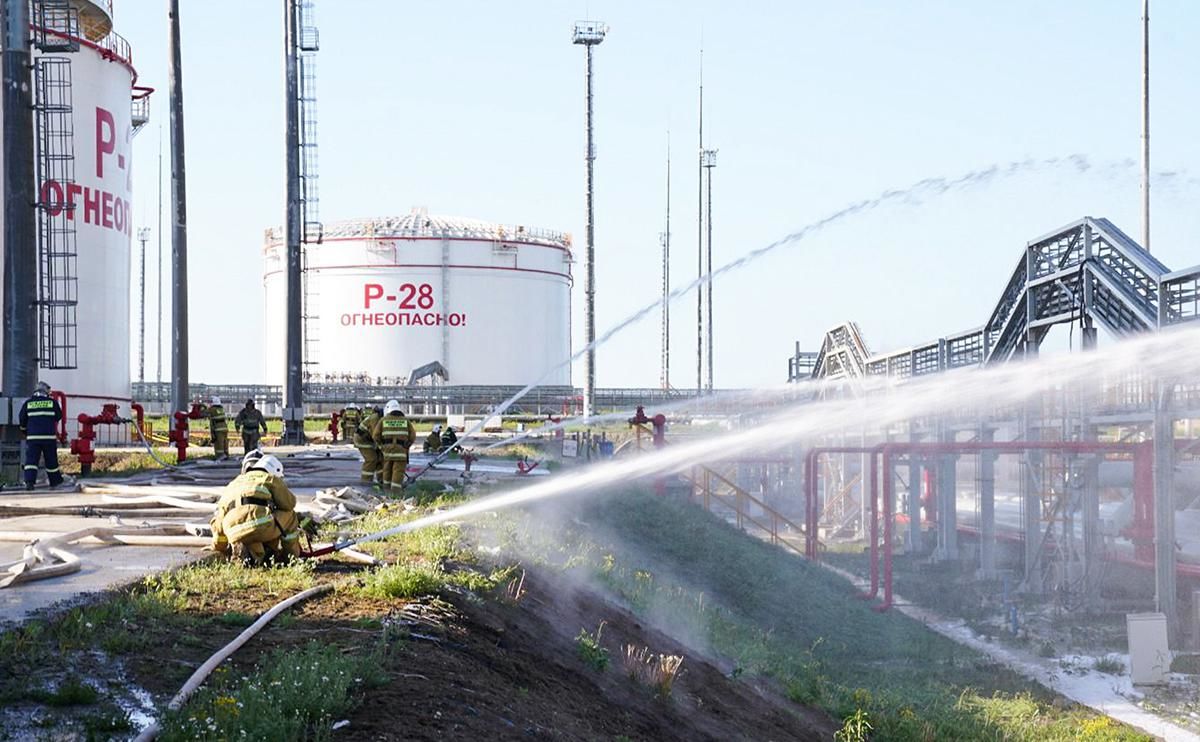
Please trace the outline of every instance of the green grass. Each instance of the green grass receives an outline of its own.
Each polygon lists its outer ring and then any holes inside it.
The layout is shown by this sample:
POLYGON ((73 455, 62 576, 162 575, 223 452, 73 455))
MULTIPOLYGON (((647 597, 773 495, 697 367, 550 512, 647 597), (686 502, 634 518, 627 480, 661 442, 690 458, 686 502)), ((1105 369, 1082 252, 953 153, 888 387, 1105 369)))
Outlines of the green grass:
POLYGON ((1052 695, 973 650, 954 643, 897 612, 878 614, 842 578, 773 546, 747 536, 693 505, 636 491, 592 499, 577 516, 587 530, 569 522, 556 527, 537 514, 502 521, 497 536, 505 547, 538 563, 575 573, 604 586, 633 610, 691 644, 734 660, 735 672, 762 675, 776 680, 794 701, 825 709, 834 719, 867 721, 873 739, 1072 740, 1129 740, 1146 738, 1080 707, 1058 708, 1052 695))
POLYGON ((413 599, 425 596, 435 595, 447 585, 446 574, 438 567, 426 564, 409 565, 405 564, 383 567, 367 575, 360 590, 363 594, 380 599, 394 598, 413 599))
POLYGON ((270 655, 253 671, 243 678, 221 673, 184 708, 165 717, 160 740, 219 740, 242 739, 271 740, 321 740, 331 738, 331 725, 354 706, 356 691, 383 683, 381 651, 366 655, 345 655, 335 646, 313 643, 297 650, 277 651, 270 655))

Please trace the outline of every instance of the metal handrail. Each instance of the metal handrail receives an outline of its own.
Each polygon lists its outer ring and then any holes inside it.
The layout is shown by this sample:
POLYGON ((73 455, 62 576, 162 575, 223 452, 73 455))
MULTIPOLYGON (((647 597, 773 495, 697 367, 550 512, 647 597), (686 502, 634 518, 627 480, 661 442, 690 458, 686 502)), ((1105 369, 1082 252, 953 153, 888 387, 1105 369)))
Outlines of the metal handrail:
POLYGON ((714 499, 731 510, 736 514, 738 527, 742 527, 743 521, 748 521, 771 535, 771 544, 782 545, 805 557, 805 552, 779 535, 778 525, 782 522, 807 540, 810 536, 805 530, 780 513, 729 480, 719 473, 705 466, 695 467, 704 472, 705 483, 701 484, 696 477, 683 473, 682 477, 704 493, 704 507, 708 510, 708 504, 714 499), (741 505, 744 499, 759 506, 770 516, 772 525, 768 526, 744 511, 741 505), (708 483, 709 478, 716 478, 732 489, 733 495, 723 495, 716 492, 708 483), (735 504, 728 502, 731 498, 735 504))

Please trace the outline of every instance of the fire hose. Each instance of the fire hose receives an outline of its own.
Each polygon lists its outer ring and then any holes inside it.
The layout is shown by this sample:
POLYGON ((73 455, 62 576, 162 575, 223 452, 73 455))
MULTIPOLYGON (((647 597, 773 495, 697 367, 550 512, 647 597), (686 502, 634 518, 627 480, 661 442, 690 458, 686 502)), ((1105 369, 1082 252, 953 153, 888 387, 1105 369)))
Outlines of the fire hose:
MULTIPOLYGON (((233 640, 207 659, 189 678, 177 694, 169 702, 166 709, 170 712, 178 711, 200 687, 211 673, 226 659, 234 653, 281 613, 298 603, 333 590, 333 586, 328 584, 313 587, 276 604, 233 640)), ((156 739, 162 728, 158 721, 152 723, 135 738, 135 742, 149 742, 156 739)))

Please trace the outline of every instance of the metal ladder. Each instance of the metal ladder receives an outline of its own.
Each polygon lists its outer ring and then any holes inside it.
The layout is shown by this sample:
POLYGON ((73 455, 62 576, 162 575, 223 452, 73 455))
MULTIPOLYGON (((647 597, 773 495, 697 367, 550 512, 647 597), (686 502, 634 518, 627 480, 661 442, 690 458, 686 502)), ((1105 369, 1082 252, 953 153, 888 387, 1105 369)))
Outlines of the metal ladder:
POLYGON ((313 0, 302 0, 298 4, 299 70, 300 160, 302 243, 301 258, 303 305, 303 337, 306 378, 313 377, 319 366, 319 336, 320 298, 316 283, 309 274, 312 268, 308 246, 323 243, 323 226, 319 217, 318 163, 317 156, 316 53, 319 49, 319 34, 315 24, 313 0))
POLYGON ((35 204, 38 226, 38 270, 39 364, 46 369, 73 369, 77 367, 77 317, 78 295, 77 254, 74 209, 69 196, 74 180, 74 144, 71 61, 69 57, 48 56, 53 53, 70 53, 78 50, 78 15, 66 0, 34 0, 31 6, 33 25, 33 44, 41 54, 35 56, 33 74, 33 104, 37 179, 39 184, 35 204))

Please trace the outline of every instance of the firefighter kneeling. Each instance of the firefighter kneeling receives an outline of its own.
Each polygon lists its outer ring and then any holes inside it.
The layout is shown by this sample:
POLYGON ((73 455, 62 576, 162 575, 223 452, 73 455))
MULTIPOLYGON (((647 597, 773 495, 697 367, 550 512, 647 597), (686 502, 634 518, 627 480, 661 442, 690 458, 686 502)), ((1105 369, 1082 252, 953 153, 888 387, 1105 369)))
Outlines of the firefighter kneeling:
POLYGON ((261 564, 269 558, 279 563, 285 563, 300 554, 300 533, 299 520, 295 512, 296 500, 284 481, 283 466, 275 456, 267 454, 253 462, 248 470, 230 482, 220 500, 211 522, 214 550, 228 554, 235 547, 235 555, 250 564, 261 564))

